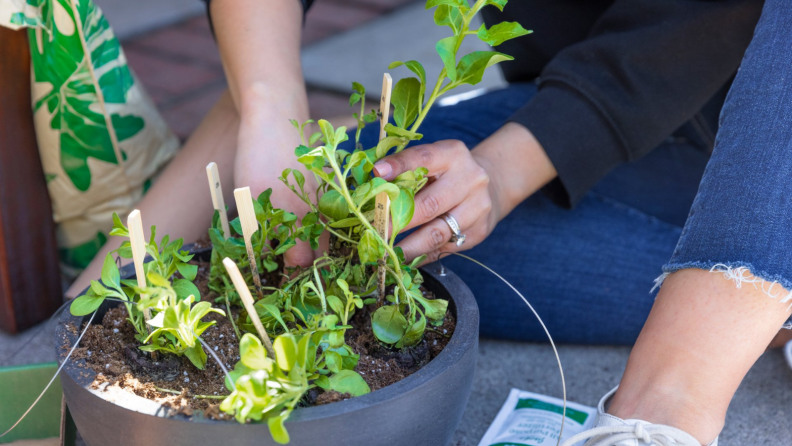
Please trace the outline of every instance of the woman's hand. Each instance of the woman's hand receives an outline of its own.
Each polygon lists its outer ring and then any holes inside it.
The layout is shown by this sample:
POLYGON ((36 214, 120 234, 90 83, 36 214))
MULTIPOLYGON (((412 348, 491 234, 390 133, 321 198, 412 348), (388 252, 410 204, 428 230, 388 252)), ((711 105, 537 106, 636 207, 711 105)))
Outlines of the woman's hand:
MULTIPOLYGON (((273 0, 264 2, 256 0, 212 0, 211 7, 214 27, 229 87, 240 118, 234 174, 235 187, 249 186, 254 197, 268 188, 273 188, 272 204, 302 217, 309 210, 308 206, 278 180, 285 168, 303 169, 294 156, 294 149, 301 142, 298 133, 289 123, 290 118, 302 122, 308 119, 308 103, 300 63, 300 38, 303 16, 302 6, 295 0, 273 0)), ((298 242, 297 246, 287 251, 284 259, 287 266, 306 266, 312 263, 315 255, 308 243, 298 242)), ((308 182, 313 181, 312 175, 305 175, 308 182)))
POLYGON ((401 173, 421 167, 427 168, 430 181, 415 197, 415 214, 411 223, 406 229, 423 225, 399 244, 404 251, 406 258, 411 259, 425 253, 434 261, 440 251, 456 251, 473 247, 485 239, 492 231, 500 218, 499 210, 493 205, 499 201, 493 196, 496 192, 491 185, 491 174, 462 141, 448 140, 415 147, 385 158, 375 165, 375 175, 390 181, 401 173), (459 224, 461 232, 467 237, 462 247, 450 242, 452 232, 448 224, 440 217, 446 213, 454 217, 459 224))
MULTIPOLYGON (((235 187, 250 187, 254 197, 270 187, 273 191, 270 198, 273 206, 296 214, 300 219, 311 210, 309 206, 279 179, 286 168, 298 170, 305 175, 306 190, 316 190, 317 186, 313 175, 305 173, 304 168, 294 155, 294 148, 301 144, 299 134, 289 122, 289 118, 306 114, 295 108, 285 107, 294 103, 286 100, 276 102, 271 98, 260 103, 276 103, 283 104, 283 111, 275 107, 268 107, 242 117, 238 134, 238 146, 234 168, 234 179, 235 187)), ((298 240, 296 245, 284 253, 284 262, 287 267, 310 266, 318 255, 311 248, 309 243, 298 240)), ((292 185, 294 180, 290 178, 292 185)))
POLYGON ((553 178, 556 172, 541 146, 526 128, 510 122, 472 151, 459 140, 448 140, 414 147, 380 160, 374 167, 374 174, 387 180, 392 180, 403 172, 421 167, 427 168, 430 181, 415 197, 415 214, 411 223, 405 230, 421 226, 400 243, 408 260, 427 253, 429 262, 436 260, 440 252, 456 252, 472 248, 483 241, 494 229, 498 222, 520 203, 553 178), (442 216, 446 213, 455 218, 466 238, 462 247, 451 241, 452 231, 442 216))

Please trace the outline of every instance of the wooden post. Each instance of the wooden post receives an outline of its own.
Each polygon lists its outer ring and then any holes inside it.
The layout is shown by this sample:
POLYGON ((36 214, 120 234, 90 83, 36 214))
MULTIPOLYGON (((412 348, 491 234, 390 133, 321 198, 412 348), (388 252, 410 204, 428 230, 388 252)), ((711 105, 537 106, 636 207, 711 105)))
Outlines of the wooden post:
POLYGON ((31 101, 31 64, 27 29, 14 31, 0 25, 0 330, 16 333, 33 326, 53 314, 63 302, 59 261, 52 208, 36 139, 31 101))
POLYGON ((228 258, 224 258, 223 263, 253 323, 270 356, 274 360, 275 356, 272 343, 257 314, 251 293, 235 262, 228 258))
MULTIPOLYGON (((144 268, 144 261, 146 254, 146 244, 143 230, 141 212, 136 209, 127 217, 127 226, 129 231, 129 235, 137 283, 139 288, 147 288, 147 283, 144 268)), ((150 309, 145 309, 143 312, 147 330, 151 333, 151 328, 147 323, 151 317, 150 309)), ((156 352, 151 352, 152 359, 156 360, 156 352)), ((140 297, 144 298, 145 294, 140 297)))
POLYGON ((207 175, 214 209, 218 211, 220 217, 222 230, 226 239, 230 238, 231 234, 229 226, 229 222, 225 205, 219 173, 217 165, 215 162, 210 162, 206 167, 207 175))
MULTIPOLYGON (((383 192, 376 196, 375 203, 375 212, 374 225, 382 239, 387 242, 389 238, 389 218, 390 201, 387 193, 383 192)), ((392 82, 391 76, 387 73, 384 74, 380 108, 381 117, 380 128, 380 140, 384 139, 387 135, 385 130, 385 126, 388 122, 391 102, 392 82)), ((385 299, 385 282, 386 278, 385 255, 379 260, 378 273, 378 291, 377 306, 383 306, 385 299)))
POLYGON ((252 236, 258 229, 258 221, 256 220, 255 211, 253 207, 251 193, 249 187, 235 189, 234 194, 243 233, 243 237, 247 251, 254 283, 259 299, 263 299, 263 295, 259 273, 256 263, 256 254, 253 250, 252 243, 252 236))

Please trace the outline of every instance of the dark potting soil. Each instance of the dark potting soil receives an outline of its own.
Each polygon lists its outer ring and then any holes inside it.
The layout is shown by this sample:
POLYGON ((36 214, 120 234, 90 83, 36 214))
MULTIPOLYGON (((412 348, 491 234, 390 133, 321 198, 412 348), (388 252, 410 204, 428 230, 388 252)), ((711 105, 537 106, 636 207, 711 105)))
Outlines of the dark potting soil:
MULTIPOLYGON (((127 320, 127 311, 122 305, 107 312, 102 321, 91 326, 73 355, 74 360, 83 359, 96 376, 92 386, 97 389, 105 385, 118 387, 171 408, 174 414, 194 415, 201 410, 205 418, 232 419, 219 410, 222 396, 229 394, 224 383, 224 374, 210 353, 205 370, 199 370, 185 357, 165 357, 161 353, 157 362, 152 361, 147 354, 139 350, 133 327, 127 320)), ((360 358, 356 369, 368 384, 372 391, 388 386, 414 373, 438 355, 448 343, 455 327, 454 317, 449 310, 441 327, 428 326, 423 341, 416 346, 399 350, 387 348, 378 342, 371 331, 370 316, 374 308, 372 304, 359 310, 349 323, 353 328, 346 331, 346 342, 360 358)), ((215 325, 206 330, 202 338, 230 371, 239 359, 238 342, 230 320, 215 313, 211 313, 203 319, 217 321, 215 325)), ((323 405, 347 399, 352 395, 312 388, 304 398, 302 406, 323 405)), ((202 300, 213 302, 215 297, 208 289, 209 262, 195 262, 199 267, 195 283, 202 295, 202 300)), ((239 309, 232 308, 234 320, 239 316, 239 309)), ((69 346, 63 345, 62 356, 67 353, 69 346)), ((427 298, 435 298, 431 292, 424 291, 427 298)), ((73 333, 77 333, 77 327, 67 327, 73 333)), ((225 310, 225 304, 214 304, 219 308, 225 310)))

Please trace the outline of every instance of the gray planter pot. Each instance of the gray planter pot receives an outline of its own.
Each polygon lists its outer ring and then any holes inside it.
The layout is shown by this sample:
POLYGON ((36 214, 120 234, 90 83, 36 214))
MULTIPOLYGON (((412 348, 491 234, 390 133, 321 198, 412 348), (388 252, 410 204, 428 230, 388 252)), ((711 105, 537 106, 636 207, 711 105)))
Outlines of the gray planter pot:
MULTIPOLYGON (((446 269, 444 275, 439 274, 439 265, 435 263, 422 269, 426 286, 441 298, 448 299, 457 320, 456 330, 446 348, 431 362, 416 373, 397 383, 363 396, 327 405, 295 410, 286 423, 293 446, 442 446, 448 444, 460 421, 470 394, 477 356, 479 315, 476 302, 470 290, 456 275, 446 269)), ((192 420, 182 416, 168 417, 166 409, 153 402, 124 391, 98 391, 88 388, 96 375, 89 369, 79 367, 79 361, 65 365, 61 378, 65 399, 79 431, 88 446, 194 446, 198 445, 275 446, 266 425, 207 420, 192 420)), ((64 355, 62 348, 64 338, 72 346, 78 337, 64 328, 70 323, 80 327, 89 317, 75 317, 65 310, 56 329, 56 350, 61 362, 64 355)), ((106 301, 93 321, 101 321, 103 313, 118 303, 106 301)), ((122 277, 134 277, 132 269, 123 268, 122 277)))

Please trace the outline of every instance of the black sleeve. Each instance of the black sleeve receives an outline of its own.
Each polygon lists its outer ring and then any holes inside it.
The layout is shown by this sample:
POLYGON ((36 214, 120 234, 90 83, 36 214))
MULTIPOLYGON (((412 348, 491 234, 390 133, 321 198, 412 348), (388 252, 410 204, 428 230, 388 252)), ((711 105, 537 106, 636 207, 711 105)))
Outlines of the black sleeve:
MULTIPOLYGON (((560 205, 570 207, 577 203, 590 188, 617 165, 644 156, 698 112, 704 105, 734 74, 750 41, 763 4, 762 0, 617 0, 600 18, 584 41, 566 48, 550 61, 541 74, 538 93, 529 103, 513 115, 511 120, 526 126, 543 146, 558 173, 558 177, 544 189, 560 205)), ((542 39, 539 34, 529 38, 542 39)))

